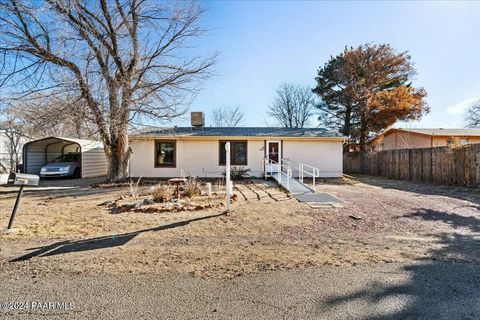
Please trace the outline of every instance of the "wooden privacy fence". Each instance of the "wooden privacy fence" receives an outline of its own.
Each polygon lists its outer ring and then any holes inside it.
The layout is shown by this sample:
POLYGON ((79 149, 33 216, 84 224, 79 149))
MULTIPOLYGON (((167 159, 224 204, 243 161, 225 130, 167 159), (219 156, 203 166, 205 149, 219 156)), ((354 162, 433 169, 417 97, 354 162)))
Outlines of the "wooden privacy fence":
POLYGON ((412 149, 388 150, 366 154, 364 164, 362 169, 361 156, 357 153, 352 153, 344 155, 344 172, 349 173, 357 173, 381 176, 393 179, 408 180, 438 184, 443 184, 465 186, 476 186, 480 185, 480 144, 472 144, 457 148, 443 147, 432 148, 412 149))

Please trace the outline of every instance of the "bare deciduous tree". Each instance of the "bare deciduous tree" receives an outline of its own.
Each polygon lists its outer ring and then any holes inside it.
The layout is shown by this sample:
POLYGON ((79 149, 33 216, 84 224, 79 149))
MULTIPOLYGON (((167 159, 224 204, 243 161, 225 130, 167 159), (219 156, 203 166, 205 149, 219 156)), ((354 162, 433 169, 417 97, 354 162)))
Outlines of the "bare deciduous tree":
POLYGON ((269 106, 269 110, 268 114, 276 120, 282 127, 298 128, 302 128, 310 124, 311 118, 313 116, 315 107, 317 103, 315 97, 310 88, 293 84, 283 83, 277 90, 277 95, 274 100, 273 104, 269 106))
POLYGON ((243 113, 238 106, 234 108, 227 107, 217 108, 213 110, 212 115, 212 120, 215 126, 220 127, 236 127, 242 124, 244 117, 243 113))
POLYGON ((0 171, 11 173, 12 172, 16 172, 18 164, 21 162, 22 149, 24 141, 28 138, 24 130, 24 128, 16 119, 11 113, 2 112, 4 121, 0 122, 0 135, 4 136, 0 140, 3 144, 1 149, 5 149, 6 153, 4 158, 4 154, 0 160, 0 171))
POLYGON ((480 126, 480 100, 478 100, 468 107, 468 109, 466 110, 464 118, 465 118, 466 126, 472 128, 479 128, 480 126))
POLYGON ((128 142, 128 130, 130 122, 145 119, 169 119, 185 112, 188 105, 199 88, 199 80, 206 78, 216 59, 216 54, 205 57, 193 55, 190 41, 196 39, 205 31, 198 26, 198 21, 204 10, 197 2, 162 2, 143 0, 88 1, 82 0, 61 1, 57 0, 34 1, 22 0, 0 0, 0 54, 2 58, 0 68, 0 86, 8 87, 7 92, 15 92, 15 100, 31 99, 35 94, 41 92, 43 96, 65 96, 69 99, 80 99, 96 125, 98 134, 103 143, 109 163, 108 182, 127 178, 128 166, 132 152, 128 142))
POLYGON ((42 97, 37 95, 32 104, 28 101, 24 101, 20 104, 14 101, 8 108, 9 114, 14 114, 14 118, 21 124, 24 132, 31 137, 38 138, 48 136, 59 136, 72 137, 80 139, 98 139, 97 128, 89 111, 85 105, 83 99, 59 100, 56 96, 48 97, 42 97))

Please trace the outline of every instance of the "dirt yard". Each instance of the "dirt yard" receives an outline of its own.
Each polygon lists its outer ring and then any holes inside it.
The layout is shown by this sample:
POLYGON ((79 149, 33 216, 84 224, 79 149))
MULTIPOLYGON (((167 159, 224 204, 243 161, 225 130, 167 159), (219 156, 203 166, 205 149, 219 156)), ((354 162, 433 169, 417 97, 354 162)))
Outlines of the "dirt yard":
MULTIPOLYGON (((0 235, 0 269, 3 276, 15 277, 62 273, 81 274, 104 273, 149 273, 170 272, 208 277, 225 278, 263 271, 322 265, 347 265, 396 262, 427 259, 480 263, 480 195, 476 189, 462 189, 424 185, 366 177, 323 181, 317 187, 318 192, 326 192, 343 199, 343 207, 314 209, 287 196, 271 184, 260 180, 253 184, 238 184, 234 191, 238 197, 230 214, 217 207, 204 210, 169 212, 126 212, 114 214, 107 203, 129 193, 128 187, 112 188, 90 188, 91 180, 80 185, 74 180, 58 183, 55 188, 30 189, 25 192, 15 223, 16 232, 0 235)), ((6 227, 16 196, 16 188, 0 188, 0 228, 6 227)))

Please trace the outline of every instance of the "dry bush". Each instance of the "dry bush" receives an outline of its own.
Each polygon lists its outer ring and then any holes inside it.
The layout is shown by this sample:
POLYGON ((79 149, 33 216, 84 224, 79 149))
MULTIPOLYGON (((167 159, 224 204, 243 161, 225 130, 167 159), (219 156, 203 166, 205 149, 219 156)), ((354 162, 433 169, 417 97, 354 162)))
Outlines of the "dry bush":
POLYGON ((448 140, 448 147, 451 149, 459 149, 465 147, 468 143, 465 142, 466 140, 462 138, 458 137, 450 137, 448 140))
POLYGON ((189 178, 184 187, 184 193, 183 191, 184 196, 189 197, 191 197, 190 198, 194 196, 201 195, 201 182, 195 178, 189 178))
POLYGON ((154 202, 162 203, 170 200, 172 196, 174 191, 172 186, 166 185, 158 185, 153 188, 151 195, 154 202))
MULTIPOLYGON (((235 181, 239 180, 243 180, 249 177, 248 173, 250 170, 251 169, 241 166, 232 166, 230 170, 230 176, 231 180, 235 181)), ((225 171, 221 174, 224 176, 226 176, 226 172, 225 171)))
POLYGON ((128 183, 130 192, 132 198, 136 200, 138 197, 140 188, 139 187, 140 182, 142 178, 140 176, 136 182, 131 178, 130 178, 128 183))

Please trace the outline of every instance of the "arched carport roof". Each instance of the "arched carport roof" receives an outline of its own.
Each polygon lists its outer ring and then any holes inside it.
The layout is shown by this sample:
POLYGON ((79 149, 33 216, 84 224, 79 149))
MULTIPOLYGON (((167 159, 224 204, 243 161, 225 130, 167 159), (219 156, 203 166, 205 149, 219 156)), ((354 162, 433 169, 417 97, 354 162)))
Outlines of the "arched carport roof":
POLYGON ((28 148, 29 145, 36 144, 42 144, 46 146, 50 144, 58 143, 73 144, 78 144, 80 147, 80 151, 86 151, 90 149, 99 148, 99 147, 103 148, 102 143, 98 141, 82 139, 78 139, 66 137, 60 137, 50 136, 39 139, 27 142, 24 146, 24 150, 28 148))

